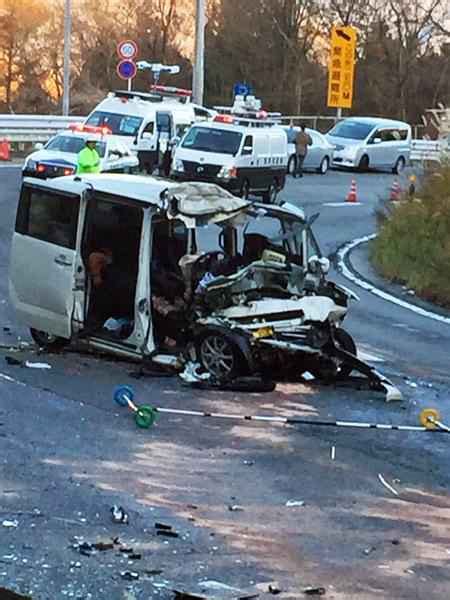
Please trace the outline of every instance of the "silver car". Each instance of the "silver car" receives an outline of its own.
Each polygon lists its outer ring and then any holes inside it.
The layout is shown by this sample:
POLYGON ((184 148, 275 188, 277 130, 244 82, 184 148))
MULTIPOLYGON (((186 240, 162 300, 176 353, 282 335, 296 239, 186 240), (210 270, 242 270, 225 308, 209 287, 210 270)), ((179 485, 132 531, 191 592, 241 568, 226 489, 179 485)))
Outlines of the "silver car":
MULTIPOLYGON (((306 133, 310 135, 312 139, 312 145, 308 147, 308 151, 303 166, 303 170, 314 170, 323 175, 327 172, 332 162, 334 148, 321 133, 313 129, 305 128, 306 133)), ((299 127, 282 127, 286 132, 288 140, 288 161, 287 172, 292 175, 295 171, 296 165, 296 156, 295 139, 300 129, 299 127)))

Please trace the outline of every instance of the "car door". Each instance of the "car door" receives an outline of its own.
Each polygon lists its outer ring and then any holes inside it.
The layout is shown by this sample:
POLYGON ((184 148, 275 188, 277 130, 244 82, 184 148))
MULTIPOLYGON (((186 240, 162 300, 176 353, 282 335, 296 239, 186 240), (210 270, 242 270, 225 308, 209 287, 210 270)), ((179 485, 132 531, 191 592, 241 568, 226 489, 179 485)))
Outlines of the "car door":
MULTIPOLYGON (((19 318, 29 327, 70 340, 72 333, 72 318, 79 322, 83 320, 83 306, 76 302, 77 290, 83 290, 84 272, 79 250, 80 228, 80 211, 81 199, 79 195, 60 191, 44 187, 30 186, 25 184, 22 189, 17 214, 16 224, 12 242, 10 272, 10 296, 19 318)), ((84 300, 84 290, 81 295, 84 300)))
POLYGON ((304 168, 308 168, 315 169, 319 167, 321 160, 321 154, 320 141, 319 137, 316 132, 308 129, 306 129, 306 133, 308 133, 312 140, 312 145, 308 146, 308 150, 303 165, 304 168))
POLYGON ((156 114, 156 127, 159 145, 161 152, 165 152, 169 141, 174 137, 174 133, 173 116, 171 112, 165 111, 157 111, 156 114))
POLYGON ((377 129, 375 133, 371 137, 368 144, 369 166, 372 168, 382 168, 390 163, 389 153, 392 151, 392 146, 390 147, 389 141, 391 138, 390 129, 384 127, 377 129))

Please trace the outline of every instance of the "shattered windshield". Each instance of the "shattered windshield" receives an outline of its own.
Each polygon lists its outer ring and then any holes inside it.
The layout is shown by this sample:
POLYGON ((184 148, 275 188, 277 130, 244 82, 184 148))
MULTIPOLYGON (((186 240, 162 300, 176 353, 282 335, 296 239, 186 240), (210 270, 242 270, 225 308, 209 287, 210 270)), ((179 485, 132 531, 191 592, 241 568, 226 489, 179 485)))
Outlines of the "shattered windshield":
POLYGON ((222 251, 225 255, 239 257, 247 264, 261 259, 265 249, 301 264, 303 259, 302 233, 305 225, 297 219, 271 213, 264 209, 250 208, 239 215, 230 219, 196 228, 196 238, 197 250, 199 254, 218 251, 222 251))

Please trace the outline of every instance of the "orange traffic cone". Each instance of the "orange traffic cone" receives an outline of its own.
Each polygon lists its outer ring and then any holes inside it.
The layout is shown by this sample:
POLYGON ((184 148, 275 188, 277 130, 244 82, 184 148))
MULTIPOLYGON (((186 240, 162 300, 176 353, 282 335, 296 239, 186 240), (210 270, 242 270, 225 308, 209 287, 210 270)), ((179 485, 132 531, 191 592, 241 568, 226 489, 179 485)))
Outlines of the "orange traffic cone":
POLYGON ((4 139, 0 141, 0 160, 2 160, 6 161, 10 160, 10 144, 8 140, 4 139))
POLYGON ((396 201, 400 200, 401 192, 402 192, 398 179, 394 179, 394 181, 391 188, 390 195, 390 200, 392 201, 396 201))
POLYGON ((356 181, 352 179, 351 185, 346 201, 350 203, 354 203, 358 202, 357 196, 356 181))

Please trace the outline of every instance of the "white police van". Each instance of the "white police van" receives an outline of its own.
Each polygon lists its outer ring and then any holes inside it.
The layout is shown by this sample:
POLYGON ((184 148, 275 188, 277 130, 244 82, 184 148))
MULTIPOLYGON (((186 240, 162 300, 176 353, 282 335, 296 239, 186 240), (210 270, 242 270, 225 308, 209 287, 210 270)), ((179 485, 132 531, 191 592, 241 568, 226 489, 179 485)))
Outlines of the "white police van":
POLYGON ((274 202, 278 192, 284 187, 287 163, 287 139, 284 131, 275 120, 269 119, 266 111, 261 111, 259 102, 252 97, 247 99, 243 106, 243 100, 238 96, 234 107, 226 114, 217 114, 212 122, 194 124, 175 149, 172 161, 171 178, 181 181, 201 181, 215 183, 235 194, 245 198, 252 194, 261 196, 265 202, 274 202), (256 106, 257 110, 250 110, 256 106))
POLYGON ((97 105, 87 118, 86 125, 101 127, 107 126, 114 136, 119 138, 138 154, 140 168, 152 172, 154 166, 158 163, 159 153, 164 152, 168 144, 173 138, 182 136, 192 123, 213 118, 214 112, 206 108, 191 102, 192 91, 183 89, 152 84, 150 93, 130 91, 117 91, 109 93, 107 97, 97 105))

